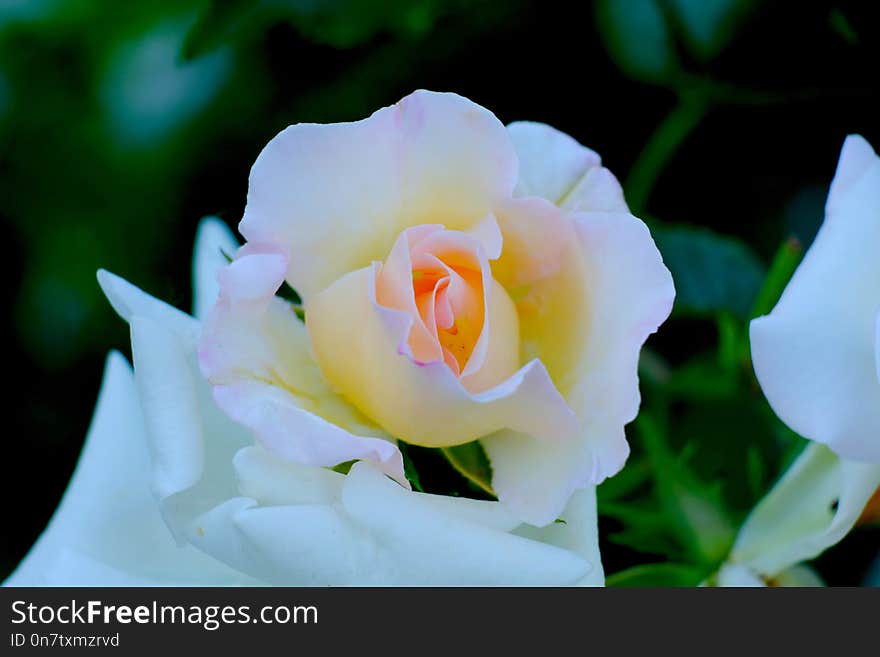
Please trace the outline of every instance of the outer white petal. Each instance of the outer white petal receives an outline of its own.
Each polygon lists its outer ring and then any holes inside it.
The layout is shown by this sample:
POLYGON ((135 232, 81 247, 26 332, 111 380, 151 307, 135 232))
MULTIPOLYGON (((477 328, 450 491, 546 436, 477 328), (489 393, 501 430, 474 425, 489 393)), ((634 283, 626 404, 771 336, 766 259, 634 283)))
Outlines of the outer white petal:
POLYGON ((796 563, 814 558, 843 538, 856 522, 868 501, 880 485, 880 465, 876 465, 843 460, 821 444, 811 443, 749 516, 740 531, 731 553, 730 562, 750 568, 759 575, 772 578, 796 563))
POLYGON ((202 321, 216 301, 219 293, 219 285, 216 278, 217 272, 227 264, 227 256, 231 257, 239 247, 237 240, 227 225, 217 217, 207 217, 201 221, 197 230, 193 261, 193 316, 202 321))
POLYGON ((880 382, 877 370, 876 324, 880 297, 880 161, 861 137, 847 137, 827 204, 825 221, 809 250, 771 314, 751 322, 752 358, 761 387, 777 415, 797 433, 826 445, 845 458, 880 463, 880 382))
POLYGON ((644 342, 670 315, 675 295, 673 280, 646 226, 637 218, 629 214, 592 212, 577 215, 576 224, 587 264, 589 324, 584 335, 586 349, 580 361, 581 375, 566 397, 584 423, 584 439, 594 454, 593 483, 597 484, 621 469, 629 453, 622 427, 636 417, 640 402, 638 371, 639 353, 644 342))
MULTIPOLYGON (((234 458, 241 494, 255 499, 262 505, 331 504, 340 498, 345 476, 329 469, 304 465, 279 459, 258 446, 244 448, 234 458)), ((513 530, 521 523, 507 508, 496 502, 418 493, 418 498, 423 504, 468 521, 504 532, 513 530)))
POLYGON ((275 461, 271 454, 250 448, 237 457, 243 490, 255 491, 256 478, 262 499, 290 502, 280 506, 258 506, 254 498, 234 498, 194 521, 189 538, 204 550, 268 583, 295 585, 567 585, 581 580, 590 571, 590 564, 573 551, 509 534, 513 519, 496 503, 466 503, 407 491, 383 475, 369 461, 356 464, 348 476, 309 476, 319 491, 318 497, 288 481, 285 473, 303 474, 304 467, 275 461), (320 496, 335 494, 333 502, 320 496))
POLYGON ((156 299, 120 277, 105 270, 98 270, 97 275, 99 284, 111 305, 121 318, 128 322, 136 315, 152 319, 178 335, 187 347, 195 345, 201 332, 200 324, 196 319, 162 301, 156 299))
POLYGON ((877 371, 878 380, 880 380, 880 314, 879 312, 875 324, 876 327, 875 332, 875 360, 877 371))
POLYGON ((787 569, 778 574, 771 584, 781 587, 824 587, 825 583, 816 571, 808 566, 803 564, 798 564, 787 569))
POLYGON ((253 581, 191 547, 178 547, 165 525, 150 491, 150 468, 142 415, 135 385, 130 368, 121 355, 112 352, 108 359, 101 391, 90 430, 71 482, 53 518, 33 548, 5 584, 14 586, 65 585, 117 586, 148 585, 224 585, 245 584, 253 581))
POLYGON ((583 146, 571 137, 552 127, 542 123, 522 121, 509 124, 507 128, 520 162, 520 173, 515 192, 517 196, 539 196, 567 210, 576 211, 628 212, 621 187, 612 173, 602 166, 600 157, 593 151, 583 146))
POLYGON ((732 564, 728 563, 722 566, 714 580, 715 585, 721 587, 822 587, 826 585, 815 570, 803 564, 799 564, 788 568, 771 578, 767 576, 762 576, 746 565, 736 563, 732 564))
MULTIPOLYGON (((553 252, 549 250, 528 267, 539 275, 519 301, 520 330, 527 353, 545 363, 553 381, 577 416, 579 425, 577 439, 542 443, 523 433, 502 432, 481 439, 493 465, 493 487, 501 499, 533 524, 545 525, 559 516, 572 492, 590 483, 597 484, 621 470, 629 454, 623 426, 634 419, 639 409, 638 360, 642 344, 670 314, 675 294, 672 278, 644 223, 628 213, 576 212, 570 239, 565 241, 555 262, 560 263, 559 272, 540 277, 553 252)), ((567 235, 565 217, 555 216, 540 199, 520 199, 522 206, 502 215, 501 226, 507 243, 525 254, 529 242, 537 238, 535 218, 544 220, 555 241, 567 235)), ((507 277, 513 277, 509 266, 501 272, 507 277)))
POLYGON ((598 521, 596 501, 596 487, 589 485, 575 493, 570 499, 558 522, 540 528, 524 525, 516 532, 521 536, 548 543, 571 551, 588 561, 593 566, 585 577, 577 583, 581 586, 604 586, 604 572, 602 566, 598 540, 598 521))
POLYGON ((735 587, 739 588, 750 587, 764 587, 768 585, 760 575, 747 566, 742 564, 734 564, 726 563, 720 569, 715 578, 715 585, 721 587, 735 587))
POLYGON ((400 580, 410 583, 497 585, 556 585, 574 583, 581 580, 588 572, 591 565, 570 551, 483 527, 427 507, 420 502, 419 496, 408 493, 388 480, 377 476, 377 472, 367 464, 359 464, 352 472, 343 491, 343 503, 348 513, 362 526, 367 527, 383 548, 394 552, 393 563, 400 580))
POLYGON ((306 301, 346 273, 385 258, 398 234, 406 227, 435 222, 457 231, 469 228, 491 212, 496 202, 511 195, 517 176, 517 160, 503 125, 487 110, 455 94, 418 91, 361 121, 328 125, 302 124, 287 127, 264 148, 251 170, 247 205, 239 230, 250 242, 269 242, 287 249, 292 255, 287 279, 306 301))
POLYGON ((131 317, 132 352, 134 356, 135 374, 144 415, 153 474, 152 487, 169 528, 182 541, 181 527, 193 516, 237 494, 231 460, 236 451, 253 441, 247 430, 228 419, 217 407, 212 397, 210 387, 200 374, 193 345, 189 345, 176 334, 154 321, 140 316, 131 317))
POLYGON ((168 526, 181 541, 181 526, 194 516, 237 493, 231 461, 234 453, 252 440, 247 430, 228 419, 215 405, 210 387, 203 379, 197 363, 196 350, 201 329, 198 321, 149 295, 115 275, 101 270, 98 275, 101 285, 117 312, 132 325, 132 345, 138 386, 146 419, 146 438, 151 456, 152 488, 168 526))

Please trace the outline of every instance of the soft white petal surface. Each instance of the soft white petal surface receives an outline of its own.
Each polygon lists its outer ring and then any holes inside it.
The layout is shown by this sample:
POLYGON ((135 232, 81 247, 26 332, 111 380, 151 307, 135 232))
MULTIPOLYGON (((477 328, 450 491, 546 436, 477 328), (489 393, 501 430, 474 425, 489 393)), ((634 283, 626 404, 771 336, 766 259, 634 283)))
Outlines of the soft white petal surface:
POLYGON ((516 196, 539 196, 566 210, 576 211, 628 212, 622 189, 613 174, 601 165, 600 157, 593 151, 583 146, 570 136, 544 123, 522 121, 509 124, 507 128, 520 162, 520 174, 516 189, 516 196))
POLYGON ((229 227, 217 217, 207 217, 201 221, 197 230, 193 264, 193 316, 202 321, 218 298, 219 286, 216 273, 228 263, 227 256, 231 257, 240 246, 229 227))
POLYGON ((754 510, 741 528, 731 553, 730 563, 746 566, 759 575, 772 578, 796 563, 814 558, 843 538, 856 522, 868 501, 880 485, 880 466, 841 459, 822 444, 810 443, 771 491, 754 510))
MULTIPOLYGON (((264 499, 287 500, 291 503, 275 506, 259 506, 253 498, 236 498, 221 505, 194 521, 189 538, 204 550, 268 583, 298 585, 556 585, 578 583, 590 572, 590 564, 573 551, 510 534, 510 517, 498 504, 440 498, 404 490, 368 462, 360 462, 347 477, 340 476, 332 504, 283 483, 286 477, 260 477, 264 499), (265 488, 267 480, 276 482, 271 491, 265 488)), ((248 470, 248 478, 264 470, 306 467, 271 462, 271 454, 248 449, 236 459, 241 471, 248 470)), ((318 487, 327 495, 335 485, 326 479, 318 487)), ((242 489, 250 489, 243 479, 242 489)))
POLYGON ((217 586, 254 583, 251 579, 189 546, 178 547, 165 525, 151 491, 149 456, 139 400, 131 369, 120 354, 110 353, 99 399, 83 450, 67 491, 48 526, 32 549, 5 584, 10 586, 81 585, 98 586, 199 585, 217 586))
POLYGON ((880 296, 880 161, 861 137, 852 136, 846 139, 826 208, 825 222, 771 314, 752 321, 750 332, 753 364, 764 394, 779 417, 800 435, 827 445, 844 458, 880 463, 880 383, 878 379, 876 326, 880 296))
POLYGON ((622 427, 636 417, 640 402, 638 371, 639 353, 644 342, 670 315, 675 295, 673 280, 646 226, 630 214, 591 212, 576 215, 576 226, 585 255, 588 282, 588 326, 583 337, 586 347, 580 363, 580 375, 566 397, 583 422, 585 440, 594 454, 593 483, 597 484, 622 469, 629 452, 622 427))

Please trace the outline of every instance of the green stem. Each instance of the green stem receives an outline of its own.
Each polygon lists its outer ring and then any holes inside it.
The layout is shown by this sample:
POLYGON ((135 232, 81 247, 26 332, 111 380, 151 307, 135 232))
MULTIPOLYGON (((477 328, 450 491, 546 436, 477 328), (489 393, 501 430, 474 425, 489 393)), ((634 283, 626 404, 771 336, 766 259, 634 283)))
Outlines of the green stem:
POLYGON ((633 165, 625 184, 626 196, 629 205, 636 214, 644 212, 651 193, 660 175, 679 146, 693 131, 705 115, 710 105, 705 95, 700 93, 682 95, 679 103, 657 127, 633 165))

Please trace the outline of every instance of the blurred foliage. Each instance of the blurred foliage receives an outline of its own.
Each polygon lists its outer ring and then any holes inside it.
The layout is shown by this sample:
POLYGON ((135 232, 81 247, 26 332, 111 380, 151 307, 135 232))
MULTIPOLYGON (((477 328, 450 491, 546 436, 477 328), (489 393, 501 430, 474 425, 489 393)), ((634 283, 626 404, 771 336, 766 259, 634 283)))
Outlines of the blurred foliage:
MULTIPOLYGON (((494 110, 503 121, 530 119, 550 123, 597 150, 621 180, 634 213, 647 219, 679 289, 674 316, 650 342, 641 359, 643 410, 627 431, 633 452, 625 470, 598 488, 603 558, 610 585, 689 585, 697 583, 723 559, 739 524, 803 445, 772 413, 757 388, 750 366, 746 322, 771 308, 820 222, 828 185, 844 135, 855 131, 880 144, 877 18, 873 3, 823 1, 797 4, 743 0, 598 0, 588 6, 489 0, 157 0, 147 3, 115 3, 98 0, 0 0, 0 216, 7 231, 4 335, 13 344, 8 463, 15 467, 3 480, 9 497, 18 501, 0 541, 0 570, 9 571, 37 537, 59 500, 80 451, 107 348, 127 348, 126 326, 113 315, 95 283, 95 271, 103 266, 183 309, 189 308, 190 250, 197 220, 215 213, 234 226, 243 211, 249 166, 268 139, 290 122, 356 120, 420 87, 457 91, 494 110)), ((488 465, 483 454, 465 446, 452 455, 410 446, 404 456, 416 489, 485 497, 488 465)), ((824 578, 832 584, 858 584, 876 553, 880 529, 863 528, 816 562, 824 578)))

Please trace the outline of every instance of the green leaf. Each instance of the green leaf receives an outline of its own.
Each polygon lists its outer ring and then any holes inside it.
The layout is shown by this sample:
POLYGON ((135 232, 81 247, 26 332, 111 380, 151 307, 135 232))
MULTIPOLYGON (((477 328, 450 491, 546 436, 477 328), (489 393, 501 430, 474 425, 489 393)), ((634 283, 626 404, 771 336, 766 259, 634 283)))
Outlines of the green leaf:
POLYGON ((398 447, 403 457, 404 473, 407 479, 415 490, 419 492, 425 492, 418 472, 416 466, 410 453, 410 446, 406 443, 402 441, 398 441, 398 447))
POLYGON ((767 275, 756 299, 750 314, 752 318, 761 316, 770 312, 776 304, 803 257, 804 249, 800 241, 793 237, 787 240, 781 245, 774 258, 767 275))
POLYGON ((332 470, 341 474, 347 475, 353 466, 358 460, 351 460, 336 465, 331 468, 332 470))
POLYGON ((683 460, 675 458, 669 448, 661 431, 647 413, 643 412, 636 420, 645 447, 652 461, 659 500, 672 521, 681 541, 688 549, 693 559, 699 563, 714 565, 720 563, 729 551, 735 537, 736 528, 729 517, 721 498, 720 486, 707 484, 697 478, 683 460))
POLYGON ((704 581, 705 575, 703 570, 690 565, 665 562, 667 563, 642 564, 610 575, 606 577, 606 587, 693 587, 704 581))
POLYGON ((676 20, 677 26, 685 44, 693 55, 704 61, 714 58, 729 44, 736 34, 738 25, 747 15, 755 4, 753 0, 666 0, 676 20))
POLYGON ((629 76, 640 80, 658 83, 668 80, 678 68, 671 35, 660 4, 655 0, 599 0, 595 5, 596 17, 600 35, 614 62, 629 76))
POLYGON ((665 511, 654 499, 631 502, 598 502, 598 513, 600 517, 609 518, 623 528, 619 530, 610 530, 607 535, 610 542, 627 547, 643 554, 659 555, 673 559, 685 558, 687 551, 679 540, 665 511))
POLYGON ((492 468, 484 449, 478 440, 466 444, 440 449, 444 456, 456 471, 488 494, 495 496, 495 493, 491 486, 492 476, 492 468))
POLYGON ((764 270, 758 258, 746 244, 734 238, 719 235, 707 230, 689 227, 654 225, 652 231, 656 243, 674 279, 676 290, 675 313, 694 316, 710 316, 718 312, 727 311, 742 319, 747 319, 764 279, 764 270))
POLYGON ((600 504, 604 502, 614 502, 631 495, 636 491, 650 482, 651 476, 650 463, 644 458, 640 459, 631 457, 627 463, 625 468, 616 475, 606 480, 597 487, 597 498, 600 504))
POLYGON ((253 18, 260 4, 259 0, 211 0, 205 7, 200 15, 189 31, 184 42, 181 55, 186 60, 192 60, 214 49, 230 39, 249 21, 253 18))
POLYGON ((738 392, 738 377, 726 367, 722 367, 714 356, 696 356, 677 368, 672 370, 667 381, 664 386, 664 390, 673 397, 693 401, 699 401, 730 398, 738 392))

